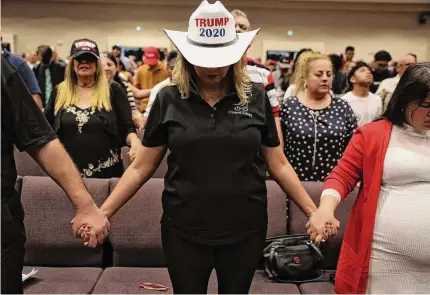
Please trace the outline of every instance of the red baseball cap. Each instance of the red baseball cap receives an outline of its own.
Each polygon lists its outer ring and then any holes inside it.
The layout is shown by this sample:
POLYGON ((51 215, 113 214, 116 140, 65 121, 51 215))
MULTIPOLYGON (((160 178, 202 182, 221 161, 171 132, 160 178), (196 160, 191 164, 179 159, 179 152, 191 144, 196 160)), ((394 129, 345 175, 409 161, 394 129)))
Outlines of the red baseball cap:
POLYGON ((157 48, 153 47, 149 47, 145 49, 144 54, 144 64, 146 64, 152 66, 156 65, 160 56, 159 50, 157 48))

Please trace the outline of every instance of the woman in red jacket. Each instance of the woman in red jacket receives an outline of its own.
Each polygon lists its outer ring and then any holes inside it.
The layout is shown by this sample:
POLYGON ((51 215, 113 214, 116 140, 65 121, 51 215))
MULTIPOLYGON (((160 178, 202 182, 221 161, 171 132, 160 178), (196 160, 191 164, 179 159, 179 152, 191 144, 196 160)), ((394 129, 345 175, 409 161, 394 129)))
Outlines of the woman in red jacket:
MULTIPOLYGON (((326 180, 319 207, 314 217, 328 219, 334 212, 340 201, 347 196, 361 180, 360 190, 348 222, 339 259, 335 284, 335 292, 344 294, 371 293, 426 293, 430 291, 430 238, 427 234, 430 226, 430 63, 421 63, 408 68, 397 86, 383 119, 366 125, 357 130, 338 164, 326 180)), ((314 220, 310 218, 309 225, 313 225, 314 220)), ((311 237, 316 235, 309 230, 311 237)))

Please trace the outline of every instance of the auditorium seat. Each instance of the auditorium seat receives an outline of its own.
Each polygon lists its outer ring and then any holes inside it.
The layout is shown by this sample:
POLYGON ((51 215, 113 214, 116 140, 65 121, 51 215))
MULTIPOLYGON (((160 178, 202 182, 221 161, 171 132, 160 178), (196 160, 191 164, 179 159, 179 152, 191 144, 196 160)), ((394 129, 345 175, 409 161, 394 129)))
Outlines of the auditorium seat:
POLYGON ((17 179, 15 185, 15 190, 17 191, 18 195, 21 195, 22 183, 23 179, 21 175, 20 177, 18 174, 17 179))
POLYGON ((18 175, 23 176, 46 176, 45 172, 33 158, 26 152, 19 152, 16 148, 14 153, 17 172, 18 175))
MULTIPOLYGON (((358 189, 356 189, 342 201, 336 211, 335 216, 340 221, 340 226, 338 234, 335 238, 330 237, 327 242, 323 243, 321 249, 324 256, 324 264, 328 274, 333 274, 336 268, 344 233, 349 217, 351 211, 357 197, 358 189)), ((288 213, 288 226, 289 234, 301 234, 306 233, 305 225, 308 219, 294 203, 290 201, 288 204, 289 215, 288 213)), ((303 294, 315 294, 322 293, 327 294, 334 293, 332 283, 322 282, 317 283, 309 283, 300 285, 303 294), (309 291, 314 289, 315 293, 309 291)), ((321 182, 302 182, 309 195, 318 207, 322 191, 323 183, 321 182)))
MULTIPOLYGON (((28 273, 34 267, 39 270, 35 277, 24 283, 25 294, 46 293, 56 294, 63 293, 87 293, 106 294, 129 293, 157 293, 156 291, 142 290, 138 284, 145 281, 155 282, 171 287, 162 249, 160 226, 162 211, 161 198, 164 186, 164 180, 160 178, 151 178, 138 192, 111 220, 111 230, 108 237, 112 248, 109 252, 106 245, 91 249, 83 246, 82 241, 72 237, 70 220, 75 216, 75 210, 60 187, 48 177, 27 176, 17 178, 16 188, 21 194, 22 203, 26 214, 25 223, 27 231, 27 250, 24 273, 28 273)), ((334 289, 329 277, 334 273, 346 224, 357 194, 357 189, 341 203, 335 215, 341 223, 339 235, 334 239, 330 239, 322 246, 327 274, 324 281, 299 284, 278 283, 269 279, 260 266, 254 277, 250 292, 256 294, 334 294, 334 289)), ((284 193, 274 181, 267 180, 268 196, 268 230, 267 237, 304 233, 307 219, 295 204, 288 201, 284 193)), ((85 183, 97 205, 101 205, 117 184, 119 179, 84 179, 85 183)), ((322 183, 304 182, 304 186, 311 198, 318 204, 322 188, 322 183)), ((208 287, 208 293, 217 293, 217 279, 213 272, 208 287)), ((171 288, 165 293, 173 293, 171 288)))
MULTIPOLYGON (((91 249, 83 246, 82 240, 74 238, 71 231, 71 221, 75 214, 75 210, 65 193, 54 181, 47 177, 25 176, 22 182, 21 197, 26 216, 25 221, 27 236, 25 263, 27 272, 35 266, 39 271, 35 278, 26 283, 24 291, 28 294, 37 293, 91 293, 102 271, 102 246, 91 249)), ((107 198, 109 191, 109 180, 97 179, 86 179, 85 184, 98 206, 107 198)))
MULTIPOLYGON (((153 178, 164 178, 167 171, 167 157, 169 153, 169 151, 167 151, 165 156, 161 162, 158 168, 154 173, 152 177, 153 178)), ((125 171, 129 166, 131 163, 128 155, 129 149, 130 151, 129 147, 124 147, 121 149, 121 153, 124 167, 125 171)))
MULTIPOLYGON (((163 256, 160 232, 160 221, 162 213, 161 196, 164 185, 163 179, 154 178, 149 180, 127 204, 111 219, 111 232, 109 236, 114 251, 113 267, 105 269, 94 290, 94 293, 112 294, 125 293, 142 293, 138 283, 145 281, 155 282, 171 287, 170 281, 163 256)), ((285 195, 276 183, 268 181, 268 195, 269 221, 268 236, 278 236, 286 233, 286 200, 285 195)), ((278 284, 271 281, 264 276, 261 270, 256 273, 251 289, 251 293, 274 293, 295 294, 300 292, 295 284, 278 284)), ((208 293, 217 293, 217 279, 213 272, 208 287, 208 293)), ((112 190, 117 183, 118 179, 112 179, 111 185, 112 190)), ((154 293, 145 289, 145 293, 154 293)), ((172 292, 170 287, 168 294, 172 292)))

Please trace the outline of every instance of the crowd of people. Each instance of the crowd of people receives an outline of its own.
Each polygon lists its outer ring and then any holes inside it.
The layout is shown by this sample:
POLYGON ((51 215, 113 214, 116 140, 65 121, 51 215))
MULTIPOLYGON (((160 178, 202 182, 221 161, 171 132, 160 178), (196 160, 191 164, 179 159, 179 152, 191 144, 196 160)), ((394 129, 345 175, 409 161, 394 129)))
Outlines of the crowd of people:
POLYGON ((22 292, 20 281, 25 238, 19 201, 13 189, 14 178, 13 146, 28 151, 62 187, 70 197, 77 210, 73 225, 74 232, 91 248, 104 241, 109 229, 108 221, 152 175, 168 150, 170 151, 163 198, 162 236, 164 252, 174 291, 178 293, 206 293, 208 280, 213 268, 217 270, 220 293, 248 293, 266 237, 267 223, 266 177, 274 179, 309 218, 307 226, 310 237, 318 245, 337 232, 339 224, 333 213, 341 200, 359 184, 360 192, 345 233, 336 279, 335 291, 342 293, 396 293, 405 290, 411 293, 430 290, 429 239, 421 234, 430 226, 427 216, 430 206, 430 63, 418 63, 416 54, 408 53, 395 62, 386 50, 377 52, 371 64, 354 60, 354 47, 348 45, 343 54, 323 54, 306 47, 296 53, 294 61, 283 55, 279 61, 268 60, 265 65, 245 54, 259 30, 252 30, 246 14, 239 10, 228 11, 219 1, 213 5, 204 0, 191 17, 188 32, 164 30, 176 50, 164 53, 154 47, 146 47, 141 62, 125 54, 120 46, 114 46, 110 52, 100 52, 96 42, 87 38, 77 39, 71 45, 70 55, 65 61, 49 45, 42 45, 23 59, 2 48, 2 292, 22 292), (82 182, 81 177, 104 178, 121 177, 111 195, 100 208, 96 208, 82 182), (301 181, 325 182, 320 204, 318 208, 301 185, 301 181), (129 145, 130 167, 124 172, 120 149, 129 145), (3 232, 4 222, 17 223, 18 233, 8 231, 10 240, 3 232), (3 220, 3 207, 15 217, 10 220, 3 220), (399 234, 408 236, 408 244, 399 244, 399 234))

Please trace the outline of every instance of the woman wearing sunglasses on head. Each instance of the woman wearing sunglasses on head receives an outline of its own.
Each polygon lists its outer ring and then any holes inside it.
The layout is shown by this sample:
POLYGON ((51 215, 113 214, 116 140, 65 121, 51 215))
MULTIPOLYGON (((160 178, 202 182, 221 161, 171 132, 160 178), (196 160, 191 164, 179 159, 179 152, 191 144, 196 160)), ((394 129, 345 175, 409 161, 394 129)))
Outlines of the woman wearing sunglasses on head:
POLYGON ((83 177, 104 178, 121 177, 123 170, 120 148, 126 144, 131 147, 130 152, 130 159, 134 160, 136 153, 141 146, 131 116, 131 110, 125 92, 117 82, 108 83, 99 57, 99 51, 96 43, 88 39, 80 39, 73 42, 71 50, 71 61, 67 64, 65 80, 52 92, 50 102, 45 111, 45 116, 57 134, 60 140, 74 161, 83 177))

